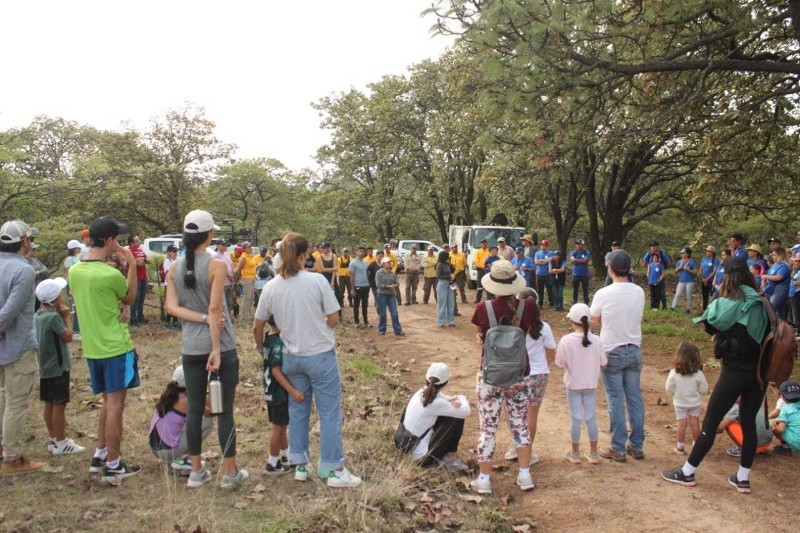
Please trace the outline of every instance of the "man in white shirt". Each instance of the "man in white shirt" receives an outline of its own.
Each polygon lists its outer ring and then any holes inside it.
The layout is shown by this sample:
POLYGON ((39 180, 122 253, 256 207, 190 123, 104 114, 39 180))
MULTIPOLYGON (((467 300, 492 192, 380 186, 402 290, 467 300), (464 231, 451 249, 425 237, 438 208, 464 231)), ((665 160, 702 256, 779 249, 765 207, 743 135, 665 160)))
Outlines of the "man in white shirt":
POLYGON ((598 290, 594 296, 590 310, 593 325, 601 327, 600 337, 609 362, 601 374, 606 392, 611 428, 611 446, 599 453, 603 457, 618 462, 626 461, 626 452, 636 459, 644 459, 643 447, 644 441, 644 408, 640 384, 642 364, 641 341, 641 323, 644 309, 645 295, 641 287, 627 280, 631 267, 631 256, 621 249, 611 253, 608 258, 608 274, 612 280, 612 284, 598 290), (626 423, 626 405, 630 424, 630 437, 626 423))

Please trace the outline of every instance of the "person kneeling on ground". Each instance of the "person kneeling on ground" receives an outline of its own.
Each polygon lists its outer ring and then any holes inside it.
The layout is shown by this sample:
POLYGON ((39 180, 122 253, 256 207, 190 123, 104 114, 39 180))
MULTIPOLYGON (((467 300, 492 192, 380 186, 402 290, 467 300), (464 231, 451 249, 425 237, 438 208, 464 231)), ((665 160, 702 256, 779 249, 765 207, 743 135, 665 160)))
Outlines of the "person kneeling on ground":
POLYGON ((463 395, 451 397, 445 395, 440 391, 449 383, 450 371, 446 364, 437 362, 432 364, 427 370, 425 387, 417 391, 409 401, 403 413, 395 438, 395 444, 402 452, 407 453, 423 467, 445 466, 459 472, 465 472, 469 469, 458 457, 456 453, 464 429, 464 419, 470 415, 471 411, 467 398, 463 395))
MULTIPOLYGON (((718 426, 717 433, 721 433, 725 431, 735 444, 726 451, 727 455, 732 457, 741 458, 741 449, 743 442, 743 433, 739 411, 739 404, 737 400, 737 404, 732 407, 725 416, 723 420, 718 426)), ((764 408, 762 404, 755 416, 757 435, 757 443, 756 454, 768 453, 773 437, 772 432, 764 416, 764 408)))
POLYGON ((774 435, 781 441, 782 445, 787 445, 793 450, 800 451, 800 384, 794 381, 789 380, 781 384, 779 389, 782 398, 786 403, 776 418, 773 430, 774 435))
MULTIPOLYGON (((188 451, 188 444, 186 432, 186 416, 188 409, 188 404, 183 366, 179 366, 174 370, 171 381, 167 385, 157 402, 155 411, 150 422, 148 439, 152 453, 178 473, 189 475, 192 469, 188 451)), ((207 404, 201 426, 202 441, 209 435, 213 424, 207 404)))

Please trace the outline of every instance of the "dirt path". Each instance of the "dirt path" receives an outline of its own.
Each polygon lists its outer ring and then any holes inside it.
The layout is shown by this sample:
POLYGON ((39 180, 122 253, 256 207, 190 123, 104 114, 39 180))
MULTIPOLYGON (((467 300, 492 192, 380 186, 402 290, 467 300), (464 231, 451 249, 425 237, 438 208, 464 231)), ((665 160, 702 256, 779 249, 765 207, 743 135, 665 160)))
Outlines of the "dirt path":
MULTIPOLYGON (((544 530, 664 530, 677 531, 789 530, 792 512, 787 513, 800 499, 800 485, 798 481, 798 458, 769 455, 757 457, 751 478, 754 493, 740 496, 727 482, 726 477, 735 471, 739 463, 724 454, 731 442, 724 434, 720 436, 697 473, 698 486, 691 488, 670 485, 659 479, 661 469, 681 465, 684 459, 672 451, 674 440, 674 411, 664 391, 664 382, 672 360, 671 350, 677 343, 674 338, 664 343, 645 335, 642 383, 646 409, 646 460, 619 463, 604 460, 601 465, 571 465, 562 458, 569 445, 569 421, 561 370, 553 364, 544 403, 541 408, 534 450, 543 460, 531 469, 537 489, 523 494, 515 484, 515 464, 502 459, 510 440, 510 431, 500 429, 494 465, 508 467, 492 476, 495 499, 511 496, 506 512, 512 518, 533 517, 544 530), (668 350, 657 351, 653 345, 671 346, 668 350), (668 401, 666 405, 659 405, 659 399, 668 401)), ((468 419, 461 447, 461 455, 465 460, 473 457, 478 435, 475 408, 475 380, 479 355, 473 327, 470 323, 474 304, 460 304, 456 327, 440 330, 435 323, 435 302, 427 305, 400 306, 400 317, 407 337, 379 336, 372 331, 376 345, 385 347, 387 355, 409 365, 421 384, 427 364, 434 361, 444 361, 451 367, 452 377, 447 393, 465 393, 473 404, 473 416, 468 419)), ((600 384, 598 412, 601 448, 609 445, 608 416, 604 393, 600 384)), ((552 326, 557 341, 568 329, 563 314, 545 310, 542 317, 552 326)), ((711 387, 719 374, 714 368, 706 371, 711 387)), ((469 292, 469 301, 474 301, 474 292, 469 292)))

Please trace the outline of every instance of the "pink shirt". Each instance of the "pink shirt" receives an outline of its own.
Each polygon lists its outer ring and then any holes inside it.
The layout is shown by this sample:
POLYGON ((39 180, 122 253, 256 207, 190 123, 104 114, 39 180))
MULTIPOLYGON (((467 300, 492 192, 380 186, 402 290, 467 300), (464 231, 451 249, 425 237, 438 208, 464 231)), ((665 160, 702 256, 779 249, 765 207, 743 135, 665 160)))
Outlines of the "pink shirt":
POLYGON ((218 259, 226 264, 227 273, 226 278, 224 284, 225 287, 233 285, 233 273, 234 271, 233 267, 233 263, 230 256, 227 252, 216 252, 213 257, 214 259, 218 259))
POLYGON ((575 332, 562 336, 556 350, 555 364, 565 369, 563 381, 568 390, 597 389, 601 368, 607 364, 607 359, 599 337, 590 332, 588 336, 591 343, 587 348, 582 345, 583 335, 575 332))

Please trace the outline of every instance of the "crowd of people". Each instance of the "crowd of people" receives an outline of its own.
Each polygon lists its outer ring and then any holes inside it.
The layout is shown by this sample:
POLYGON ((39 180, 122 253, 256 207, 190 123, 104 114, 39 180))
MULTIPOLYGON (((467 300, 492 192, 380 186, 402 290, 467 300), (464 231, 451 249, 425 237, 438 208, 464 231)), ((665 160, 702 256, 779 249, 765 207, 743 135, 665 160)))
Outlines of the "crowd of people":
MULTIPOLYGON (((194 209, 183 221, 183 251, 171 246, 161 267, 168 327, 180 329, 182 359, 157 402, 147 434, 152 453, 175 471, 188 474, 187 487, 198 488, 213 478, 201 455, 202 441, 210 434, 215 416, 222 457, 219 486, 233 490, 247 480, 250 474, 238 465, 234 408, 239 373, 235 321, 251 328, 256 349, 263 354, 264 392, 272 432, 264 475, 292 474, 302 482, 311 477, 310 420, 313 400, 321 423, 316 475, 333 488, 359 487, 363 480, 347 469, 342 434, 342 387, 334 333, 346 304, 351 307, 356 328, 371 328, 369 296, 373 294, 378 334, 404 335, 398 306, 417 304, 422 275, 422 303, 436 302, 435 321, 442 330, 455 326, 459 302, 466 304, 467 257, 455 242, 423 255, 414 246, 404 258, 405 290, 401 290, 398 255, 388 243, 380 251, 358 245, 353 257, 345 246, 337 256, 328 242, 313 247, 303 235, 290 233, 255 252, 252 244, 215 239, 218 228, 209 212, 194 209)), ((641 327, 645 306, 645 291, 633 281, 634 263, 617 241, 605 258, 608 281, 590 297, 590 254, 580 238, 566 258, 544 238, 536 250, 529 234, 516 246, 482 243, 474 259, 480 273, 472 321, 481 350, 476 389, 479 432, 477 450, 478 474, 470 486, 479 493, 491 493, 492 466, 501 411, 505 408, 514 441, 503 457, 518 461, 517 484, 524 492, 535 487, 530 467, 541 459, 532 447, 552 362, 563 369, 570 431, 565 460, 574 464, 645 459, 645 411, 640 382, 643 364, 641 327), (564 311, 563 290, 571 274, 574 300, 566 317, 572 329, 557 342, 550 325, 541 318, 546 297, 550 309, 564 311), (598 383, 603 381, 612 435, 608 447, 599 447, 596 414, 598 383), (589 451, 581 452, 582 426, 587 428, 589 451)), ((142 470, 121 457, 126 390, 139 386, 138 356, 128 327, 143 325, 149 258, 135 235, 120 243, 129 228, 110 217, 100 217, 77 239, 66 243, 65 277, 49 278, 50 272, 34 258, 36 229, 14 219, 0 228, 0 359, 3 474, 19 474, 43 467, 23 454, 23 431, 37 368, 50 454, 84 453, 87 449, 65 436, 65 421, 70 389, 70 343, 80 339, 94 394, 102 396, 95 447, 88 469, 112 485, 142 470)), ((727 452, 740 460, 739 470, 728 479, 741 492, 750 492, 749 475, 757 451, 767 451, 773 435, 780 439, 779 453, 800 449, 800 385, 791 381, 776 385, 782 401, 771 414, 773 427, 760 428, 757 414, 765 393, 756 363, 768 322, 761 296, 767 296, 781 317, 798 304, 800 243, 787 253, 778 239, 770 239, 771 253, 765 258, 755 243, 746 248, 740 235, 734 234, 718 260, 715 246, 708 246, 699 264, 687 246, 676 263, 655 241, 643 256, 652 310, 666 308, 665 271, 672 269, 678 278, 672 309, 684 299, 690 313, 696 282, 701 284, 703 314, 696 318, 714 338, 714 356, 722 361, 722 372, 703 411, 703 398, 708 389, 698 348, 685 340, 676 349, 675 366, 664 385, 673 400, 677 422, 675 453, 685 455, 687 428, 695 442, 684 465, 662 472, 663 480, 692 487, 695 473, 719 432, 726 431, 736 443, 727 452)), ((445 395, 451 373, 446 364, 436 361, 427 369, 424 386, 408 400, 394 443, 421 466, 469 471, 457 452, 471 407, 466 395, 445 395)))

